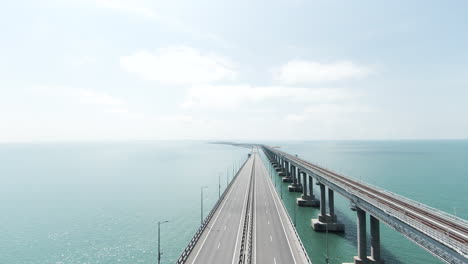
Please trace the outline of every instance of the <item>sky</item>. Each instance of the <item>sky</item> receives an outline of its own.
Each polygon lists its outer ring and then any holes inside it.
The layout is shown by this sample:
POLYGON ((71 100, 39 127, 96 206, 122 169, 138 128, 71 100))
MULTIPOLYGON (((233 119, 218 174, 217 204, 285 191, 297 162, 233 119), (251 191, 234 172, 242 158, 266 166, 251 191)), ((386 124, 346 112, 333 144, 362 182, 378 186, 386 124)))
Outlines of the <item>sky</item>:
POLYGON ((468 1, 292 0, 238 0, 234 1, 184 0, 159 1, 151 0, 19 0, 3 2, 0 13, 0 142, 100 141, 108 140, 346 140, 427 139, 451 139, 468 138, 468 1))

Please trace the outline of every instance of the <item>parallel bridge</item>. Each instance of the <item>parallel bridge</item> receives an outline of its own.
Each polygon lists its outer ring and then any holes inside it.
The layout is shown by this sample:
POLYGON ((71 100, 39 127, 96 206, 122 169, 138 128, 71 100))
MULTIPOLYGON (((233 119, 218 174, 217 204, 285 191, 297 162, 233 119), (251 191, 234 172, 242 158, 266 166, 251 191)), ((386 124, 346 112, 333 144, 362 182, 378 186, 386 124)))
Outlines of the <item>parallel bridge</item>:
MULTIPOLYGON (((354 258, 354 263, 382 263, 383 261, 380 255, 380 241, 379 222, 382 221, 437 257, 447 263, 468 264, 468 221, 372 185, 355 180, 274 148, 262 145, 262 148, 269 158, 284 174, 285 178, 303 174, 305 180, 307 173, 309 177, 309 185, 311 185, 314 179, 318 182, 321 192, 320 207, 320 213, 317 219, 312 220, 312 227, 320 232, 327 228, 333 231, 342 231, 344 227, 338 221, 334 211, 333 196, 335 191, 347 198, 352 202, 357 213, 357 223, 358 255, 354 258), (371 255, 367 257, 366 224, 366 213, 370 214, 371 255), (325 192, 325 187, 328 187, 328 214, 325 192)), ((304 186, 303 191, 309 189, 309 193, 305 191, 303 197, 307 201, 316 201, 311 192, 312 188, 306 188, 307 182, 303 180, 300 186, 304 186)), ((292 183, 300 181, 299 175, 292 183)))
POLYGON ((446 263, 457 264, 468 264, 468 221, 369 184, 345 176, 274 148, 265 145, 233 144, 237 146, 254 148, 252 154, 244 164, 205 220, 179 259, 177 263, 292 263, 311 263, 281 199, 277 193, 259 154, 261 149, 276 170, 275 177, 280 176, 284 182, 290 182, 289 192, 302 192, 302 196, 296 200, 299 206, 320 206, 320 212, 316 219, 311 219, 311 226, 316 231, 342 232, 345 228, 336 215, 334 207, 334 191, 351 201, 352 207, 357 213, 357 232, 358 252, 354 259, 354 264, 367 263, 384 263, 380 253, 380 221, 386 224, 446 263), (367 255, 366 214, 369 214, 370 223, 371 251, 367 255), (320 188, 320 199, 316 199, 313 190, 314 180, 320 188))

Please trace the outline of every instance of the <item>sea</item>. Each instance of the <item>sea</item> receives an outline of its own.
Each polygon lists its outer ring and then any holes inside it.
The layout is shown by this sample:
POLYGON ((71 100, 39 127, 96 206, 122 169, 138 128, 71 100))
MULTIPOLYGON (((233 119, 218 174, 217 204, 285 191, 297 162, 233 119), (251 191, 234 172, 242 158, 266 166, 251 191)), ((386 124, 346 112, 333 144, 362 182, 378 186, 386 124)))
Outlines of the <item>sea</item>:
MULTIPOLYGON (((158 221, 170 221, 160 225, 161 263, 175 263, 200 225, 201 218, 206 216, 236 171, 246 159, 250 149, 201 141, 128 141, 124 142, 30 143, 0 143, 0 264, 80 264, 157 263, 158 235, 158 221), (202 187, 203 191, 203 215, 201 209, 202 187)), ((468 219, 468 140, 397 140, 391 141, 274 141, 261 143, 279 147, 284 151, 361 181, 369 183, 463 218, 468 219)), ((280 183, 279 178, 271 177, 277 184, 278 191, 282 188, 284 202, 291 216, 295 216, 298 232, 313 263, 324 263, 328 254, 330 263, 352 262, 356 253, 356 213, 351 210, 349 202, 338 194, 334 195, 338 220, 346 225, 342 234, 313 232, 309 221, 317 216, 319 209, 296 207, 294 201, 301 193, 287 193, 287 184, 280 183)), ((386 263, 437 264, 442 262, 381 222, 382 255, 386 263)), ((315 194, 319 193, 316 185, 315 194)))

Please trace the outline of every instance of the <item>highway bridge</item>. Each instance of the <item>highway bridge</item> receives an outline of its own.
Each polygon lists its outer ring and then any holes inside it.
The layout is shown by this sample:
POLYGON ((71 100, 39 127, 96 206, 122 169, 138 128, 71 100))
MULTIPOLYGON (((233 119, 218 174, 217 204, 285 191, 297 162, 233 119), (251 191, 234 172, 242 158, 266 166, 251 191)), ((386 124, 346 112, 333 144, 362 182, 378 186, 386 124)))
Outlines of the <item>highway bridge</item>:
POLYGON ((278 263, 293 263, 302 264, 311 263, 303 247, 289 216, 270 179, 266 168, 259 155, 258 149, 254 149, 252 154, 239 171, 230 185, 223 194, 177 262, 178 263, 202 264, 213 263, 278 263))
POLYGON ((358 252, 354 259, 354 264, 367 263, 384 263, 380 253, 380 221, 386 224, 446 263, 461 264, 468 264, 468 221, 377 187, 337 173, 272 147, 262 145, 234 143, 231 145, 254 148, 252 153, 218 201, 176 263, 311 263, 309 258, 286 210, 272 183, 259 152, 264 152, 272 167, 276 169, 275 175, 282 178, 283 182, 290 182, 289 192, 302 192, 302 196, 297 199, 298 206, 320 206, 320 212, 316 219, 311 219, 312 230, 319 231, 342 232, 345 228, 336 215, 334 207, 334 192, 338 193, 351 201, 352 208, 357 213, 357 232, 358 252), (366 214, 369 214, 370 230, 370 255, 367 251, 366 214), (316 198, 313 192, 313 183, 319 185, 320 199, 316 198))

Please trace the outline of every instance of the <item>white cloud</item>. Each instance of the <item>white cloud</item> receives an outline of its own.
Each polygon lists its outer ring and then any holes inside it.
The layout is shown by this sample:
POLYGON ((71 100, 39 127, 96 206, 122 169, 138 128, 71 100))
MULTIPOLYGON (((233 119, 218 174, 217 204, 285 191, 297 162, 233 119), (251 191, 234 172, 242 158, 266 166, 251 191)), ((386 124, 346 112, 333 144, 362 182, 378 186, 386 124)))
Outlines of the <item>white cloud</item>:
POLYGON ((314 88, 316 89, 277 86, 259 87, 247 85, 200 85, 189 88, 185 99, 182 106, 188 108, 194 107, 207 108, 233 108, 238 107, 243 104, 263 102, 268 100, 279 99, 286 99, 295 102, 326 102, 344 100, 352 98, 356 96, 342 89, 322 88, 314 88))
POLYGON ((177 7, 175 12, 170 7, 170 3, 162 1, 134 0, 72 0, 79 5, 91 5, 103 9, 111 10, 122 14, 126 14, 152 21, 155 21, 166 27, 169 31, 174 32, 186 33, 194 37, 205 39, 223 46, 229 46, 229 44, 218 36, 206 31, 206 28, 201 29, 196 27, 194 23, 184 21, 187 17, 181 17, 177 7))
POLYGON ((80 89, 78 90, 70 90, 70 95, 77 98, 81 103, 99 105, 109 106, 113 106, 124 105, 125 103, 123 100, 116 98, 105 93, 95 91, 80 89))
POLYGON ((149 80, 153 80, 168 84, 195 84, 234 79, 236 77, 236 73, 232 64, 229 60, 215 54, 211 54, 203 53, 190 47, 179 46, 161 49, 155 54, 149 52, 144 50, 130 56, 124 56, 120 58, 120 64, 123 69, 129 72, 138 74, 149 80))
POLYGON ((148 19, 156 19, 157 17, 153 10, 151 9, 138 4, 138 2, 134 0, 130 1, 126 0, 95 0, 96 5, 101 8, 111 9, 116 11, 133 14, 142 16, 148 19))
POLYGON ((95 57, 86 55, 87 56, 80 56, 72 57, 68 58, 68 59, 73 66, 78 67, 90 65, 94 64, 98 61, 97 60, 95 57))
POLYGON ((28 90, 32 91, 37 98, 52 98, 54 101, 62 103, 72 109, 72 108, 77 109, 76 107, 83 108, 83 106, 94 106, 98 109, 102 109, 102 113, 109 113, 125 117, 137 117, 141 116, 134 113, 131 113, 127 106, 127 102, 124 100, 103 92, 87 89, 81 89, 64 86, 42 85, 36 85, 28 90))
POLYGON ((336 81, 350 79, 359 79, 368 75, 372 72, 371 68, 357 65, 349 61, 343 61, 335 63, 321 63, 312 61, 298 60, 292 60, 279 68, 276 78, 286 84, 298 84, 313 83, 329 81, 336 81))
POLYGON ((194 122, 195 119, 190 115, 182 114, 175 114, 173 115, 166 115, 157 117, 158 121, 173 122, 179 123, 181 122, 186 123, 190 123, 194 122))
POLYGON ((320 103, 306 106, 301 114, 290 114, 287 116, 287 120, 299 122, 310 121, 316 121, 331 123, 341 123, 351 121, 356 115, 369 113, 372 110, 366 105, 359 104, 355 102, 342 102, 336 103, 320 103))

